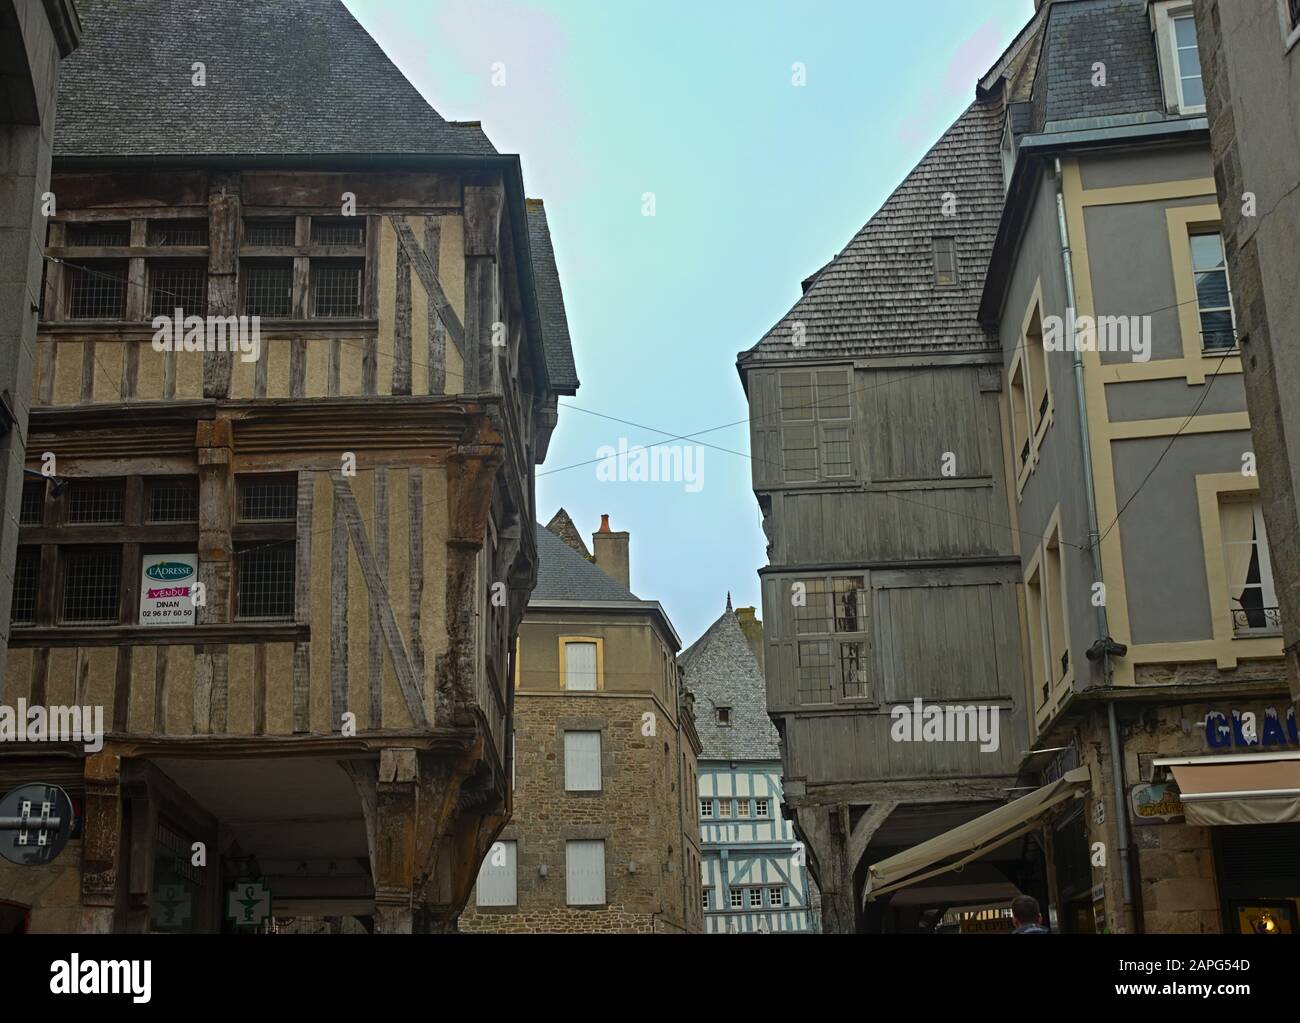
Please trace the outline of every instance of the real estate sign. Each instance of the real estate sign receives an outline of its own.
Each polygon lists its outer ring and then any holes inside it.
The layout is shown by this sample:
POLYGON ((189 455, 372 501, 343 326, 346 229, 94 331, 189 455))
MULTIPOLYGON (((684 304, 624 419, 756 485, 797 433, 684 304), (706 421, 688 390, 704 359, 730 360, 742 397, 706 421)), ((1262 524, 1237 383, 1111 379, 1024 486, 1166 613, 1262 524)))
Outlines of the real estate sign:
POLYGON ((192 597, 193 587, 197 579, 197 554, 193 552, 184 553, 145 554, 142 559, 142 569, 139 616, 140 625, 147 626, 190 625, 195 624, 195 605, 192 597))

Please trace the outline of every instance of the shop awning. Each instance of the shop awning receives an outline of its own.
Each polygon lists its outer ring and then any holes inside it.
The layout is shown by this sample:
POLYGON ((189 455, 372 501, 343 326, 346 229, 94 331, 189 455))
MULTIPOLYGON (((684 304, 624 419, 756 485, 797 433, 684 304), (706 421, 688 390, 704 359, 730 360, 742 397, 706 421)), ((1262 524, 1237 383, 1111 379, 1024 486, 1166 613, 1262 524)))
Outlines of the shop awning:
POLYGON ((960 867, 1012 841, 1039 826, 1043 818, 1061 803, 1083 795, 1090 783, 1088 767, 1078 767, 1056 781, 947 832, 870 866, 868 870, 864 899, 869 901, 884 894, 960 867))
POLYGON ((1291 753, 1259 754, 1184 758, 1163 758, 1155 760, 1155 766, 1170 768, 1179 787, 1187 823, 1205 826, 1294 823, 1300 822, 1300 754, 1291 753))

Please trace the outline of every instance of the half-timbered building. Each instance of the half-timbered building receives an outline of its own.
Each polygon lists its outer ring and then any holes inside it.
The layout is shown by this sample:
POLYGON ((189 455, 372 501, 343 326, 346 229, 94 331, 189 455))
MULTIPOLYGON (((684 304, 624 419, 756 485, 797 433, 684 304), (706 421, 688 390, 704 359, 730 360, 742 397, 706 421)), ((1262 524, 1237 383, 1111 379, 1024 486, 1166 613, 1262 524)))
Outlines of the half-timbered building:
POLYGON ((696 721, 701 743, 697 813, 702 847, 702 902, 706 933, 775 933, 816 931, 821 923, 806 870, 803 846, 797 841, 791 822, 784 817, 779 738, 767 713, 763 675, 754 649, 762 642, 762 623, 754 617, 754 608, 733 609, 729 593, 725 611, 680 658, 685 683, 695 698, 696 721))
POLYGON ((0 792, 25 779, 62 784, 80 809, 79 833, 49 867, 0 869, 0 896, 29 906, 33 930, 222 930, 254 920, 231 912, 232 885, 268 892, 258 916, 355 916, 381 932, 453 927, 484 855, 511 812, 511 664, 517 627, 535 579, 534 466, 545 457, 559 396, 577 387, 544 207, 524 195, 518 156, 499 154, 477 123, 448 122, 435 112, 342 6, 332 0, 214 0, 199 9, 160 0, 83 3, 84 45, 64 66, 28 447, 28 467, 45 474, 24 491, 4 704, 102 706, 103 748, 62 741, 0 749, 0 792))

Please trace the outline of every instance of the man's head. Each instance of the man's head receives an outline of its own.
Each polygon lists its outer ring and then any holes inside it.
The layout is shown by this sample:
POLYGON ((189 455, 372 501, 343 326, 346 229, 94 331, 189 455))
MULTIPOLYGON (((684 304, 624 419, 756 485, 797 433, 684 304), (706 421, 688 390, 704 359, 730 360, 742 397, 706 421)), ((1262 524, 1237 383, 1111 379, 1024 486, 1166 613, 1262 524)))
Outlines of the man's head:
POLYGON ((1012 900, 1011 907, 1014 922, 1017 927, 1029 924, 1037 924, 1041 922, 1041 917, 1039 905, 1036 899, 1028 895, 1021 895, 1012 900))

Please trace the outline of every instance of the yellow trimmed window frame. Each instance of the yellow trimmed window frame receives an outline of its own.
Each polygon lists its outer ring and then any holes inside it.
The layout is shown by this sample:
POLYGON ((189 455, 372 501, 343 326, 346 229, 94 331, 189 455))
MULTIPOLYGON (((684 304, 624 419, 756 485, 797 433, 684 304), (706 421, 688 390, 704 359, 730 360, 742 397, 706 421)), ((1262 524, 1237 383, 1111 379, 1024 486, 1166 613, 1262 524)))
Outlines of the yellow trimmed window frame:
MULTIPOLYGON (((1235 668, 1239 658, 1282 657, 1283 647, 1280 634, 1265 634, 1235 627, 1228 575, 1228 555, 1225 549, 1224 503, 1231 501, 1256 502, 1260 500, 1258 477, 1232 473, 1197 475, 1196 485, 1204 548, 1205 566, 1216 660, 1220 668, 1235 668)), ((1267 558, 1267 537, 1259 555, 1267 558)))
MULTIPOLYGON (((1166 216, 1180 332, 1188 384, 1203 384, 1208 374, 1221 365, 1224 372, 1240 372, 1240 361, 1237 348, 1206 352, 1202 345, 1200 312, 1191 252, 1191 236, 1199 232, 1222 231, 1220 211, 1216 204, 1174 207, 1166 209, 1166 216)), ((1229 279, 1229 290, 1231 302, 1231 283, 1229 279)))
POLYGON ((1054 510, 1040 544, 1031 557, 1024 573, 1031 665, 1031 683, 1036 722, 1040 728, 1053 717, 1073 687, 1075 667, 1069 657, 1070 643, 1060 508, 1054 510))
POLYGON ((1038 463, 1041 445, 1054 416, 1054 395, 1048 370, 1042 327, 1043 315, 1042 281, 1038 278, 1023 318, 1017 346, 1008 368, 1008 393, 1011 413, 1010 422, 1017 495, 1020 500, 1028 479, 1038 463))
POLYGON ((562 689, 580 692, 602 691, 604 687, 603 641, 600 637, 578 636, 560 636, 559 641, 560 684, 562 689), (596 684, 594 689, 571 689, 569 684, 568 647, 576 644, 595 645, 595 655, 596 684))

